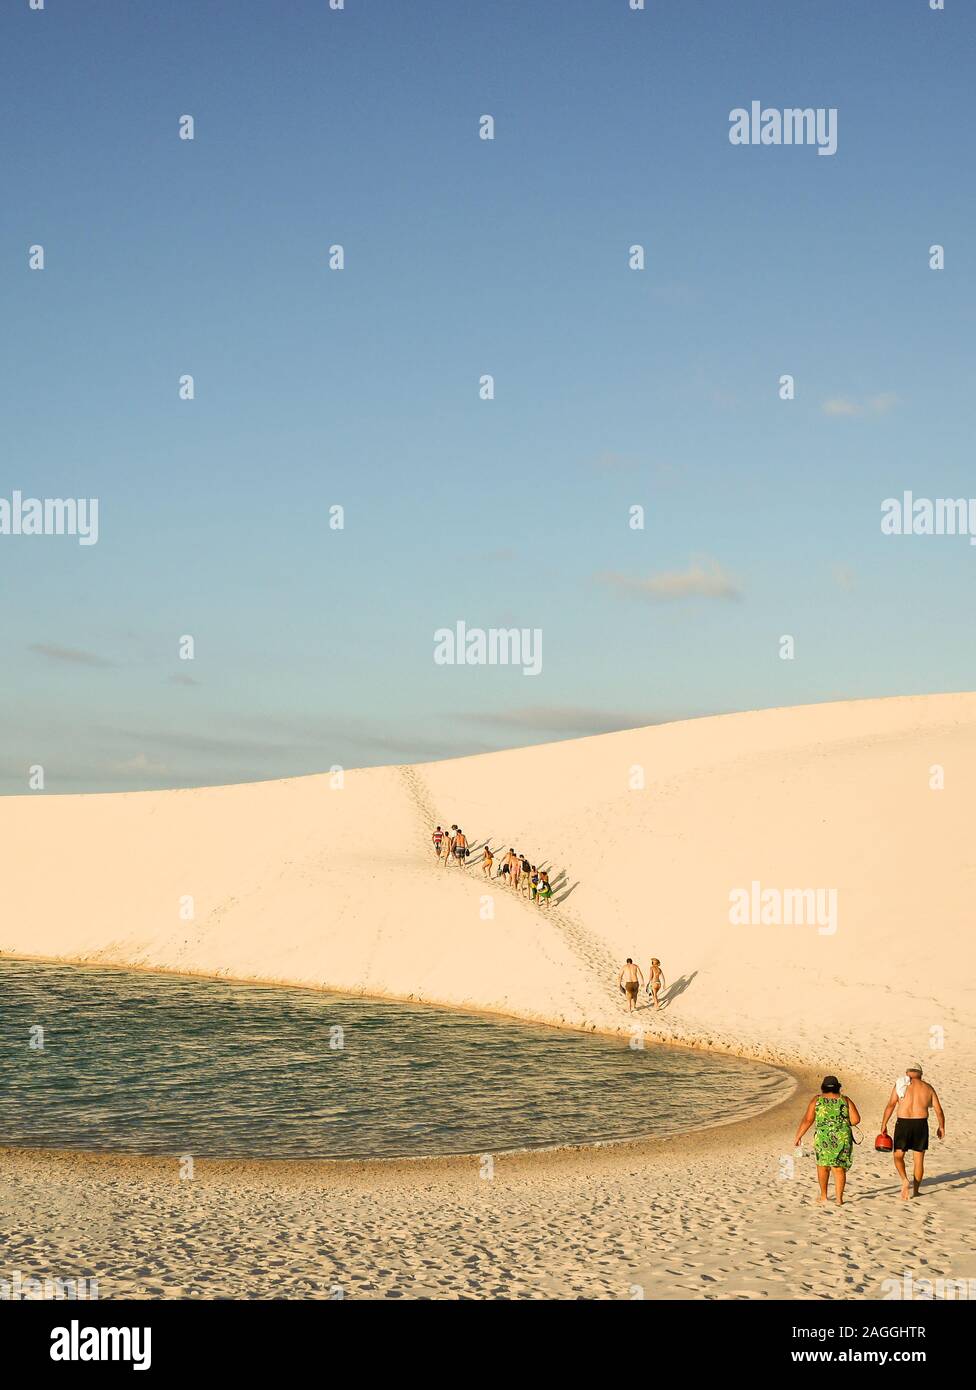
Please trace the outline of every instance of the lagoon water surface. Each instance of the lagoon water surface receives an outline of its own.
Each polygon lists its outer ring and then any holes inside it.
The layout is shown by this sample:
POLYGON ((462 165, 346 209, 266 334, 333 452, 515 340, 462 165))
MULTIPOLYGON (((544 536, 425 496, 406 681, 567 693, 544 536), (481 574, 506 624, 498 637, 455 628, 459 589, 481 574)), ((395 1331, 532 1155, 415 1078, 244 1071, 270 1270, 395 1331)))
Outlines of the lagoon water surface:
POLYGON ((649 1044, 640 1051, 621 1041, 435 1008, 284 988, 63 965, 0 961, 0 1145, 233 1158, 369 1158, 478 1153, 674 1134, 761 1111, 790 1094, 793 1081, 782 1071, 738 1059, 649 1044))

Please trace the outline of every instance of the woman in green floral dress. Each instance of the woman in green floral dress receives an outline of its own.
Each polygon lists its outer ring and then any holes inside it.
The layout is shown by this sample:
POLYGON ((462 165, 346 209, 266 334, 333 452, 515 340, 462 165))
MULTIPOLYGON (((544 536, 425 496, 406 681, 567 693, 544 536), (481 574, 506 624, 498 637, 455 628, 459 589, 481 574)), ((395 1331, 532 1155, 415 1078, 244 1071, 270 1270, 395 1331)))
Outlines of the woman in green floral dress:
POLYGON ((797 1132, 793 1145, 798 1148, 803 1136, 814 1125, 814 1144, 820 1193, 818 1202, 827 1202, 829 1175, 833 1172, 836 1205, 842 1205, 847 1171, 851 1166, 853 1145, 852 1126, 860 1122, 860 1114, 852 1099, 841 1093, 840 1081, 832 1074, 823 1079, 820 1094, 811 1099, 797 1132))

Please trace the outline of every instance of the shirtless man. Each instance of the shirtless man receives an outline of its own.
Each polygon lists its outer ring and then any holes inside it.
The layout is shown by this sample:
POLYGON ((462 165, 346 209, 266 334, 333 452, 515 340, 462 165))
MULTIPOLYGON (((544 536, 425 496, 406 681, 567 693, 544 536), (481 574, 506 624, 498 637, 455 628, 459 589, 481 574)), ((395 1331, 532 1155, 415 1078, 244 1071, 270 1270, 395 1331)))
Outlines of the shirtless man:
POLYGON ((468 843, 463 831, 458 829, 455 837, 454 846, 454 852, 459 865, 464 868, 467 855, 468 843))
POLYGON ((505 866, 503 871, 506 873, 508 885, 513 887, 514 881, 514 868, 516 861, 516 857, 514 849, 510 847, 510 849, 504 861, 505 866))
POLYGON ((450 862, 455 858, 455 852, 456 840, 458 832, 458 827, 453 823, 447 835, 447 844, 444 862, 445 869, 450 862))
POLYGON ((522 858, 521 854, 513 853, 512 860, 512 865, 510 873, 511 881, 513 888, 518 892, 522 869, 522 858))
POLYGON ((636 1005, 640 986, 643 982, 643 977, 639 969, 634 963, 632 959, 628 957, 618 979, 618 985, 626 994, 628 1001, 628 1012, 634 1012, 636 1005))
POLYGON ((649 968, 647 987, 647 995, 652 995, 655 1009, 659 1011, 660 1005, 658 998, 658 993, 665 983, 665 978, 658 958, 652 958, 649 968))
POLYGON ((893 1111, 897 1111, 895 1124, 893 1157, 895 1166, 902 1183, 901 1200, 917 1197, 924 1174, 924 1161, 929 1142, 928 1110, 934 1108, 937 1120, 937 1137, 942 1141, 945 1136, 945 1116, 939 1099, 933 1087, 922 1079, 922 1066, 913 1063, 893 1088, 882 1119, 882 1133, 887 1133, 887 1126, 893 1111), (913 1182, 910 1194, 905 1162, 906 1150, 913 1150, 913 1182))

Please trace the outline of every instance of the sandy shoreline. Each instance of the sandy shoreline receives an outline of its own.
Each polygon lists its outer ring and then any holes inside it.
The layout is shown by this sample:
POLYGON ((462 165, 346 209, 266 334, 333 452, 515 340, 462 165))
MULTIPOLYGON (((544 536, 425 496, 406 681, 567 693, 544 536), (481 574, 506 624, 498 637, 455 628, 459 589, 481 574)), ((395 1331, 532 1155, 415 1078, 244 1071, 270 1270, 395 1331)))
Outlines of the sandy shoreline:
POLYGON ((97 1277, 102 1297, 346 1297, 521 1298, 883 1298, 885 1278, 976 1278, 969 1240, 976 1187, 976 1055, 968 904, 976 875, 967 829, 976 767, 976 696, 956 695, 779 710, 695 721, 420 767, 350 772, 340 792, 318 777, 247 786, 90 798, 8 798, 0 803, 0 831, 9 849, 9 900, 0 934, 3 954, 399 999, 619 1037, 638 1024, 647 1040, 739 1055, 783 1068, 800 1081, 797 1095, 749 1120, 667 1139, 497 1156, 487 1177, 478 1158, 322 1163, 196 1161, 193 1181, 180 1181, 176 1161, 5 1149, 0 1174, 4 1267, 40 1277, 97 1277), (948 1140, 931 1148, 920 1200, 900 1204, 892 1162, 871 1147, 895 1073, 919 1056, 948 1111, 948 1140), (861 1108, 864 1126, 843 1210, 816 1208, 812 1159, 792 1160, 791 1140, 806 1098, 826 1071, 836 1071, 861 1108), (553 864, 559 885, 550 915, 468 871, 435 868, 428 845, 430 825, 462 817, 476 843, 511 844, 553 864), (758 923, 730 928, 730 892, 754 883, 836 891, 836 929, 758 923), (667 1010, 627 1017, 615 985, 623 955, 654 955, 661 957, 673 992, 667 1010), (383 855, 370 854, 362 830, 382 815, 383 855), (647 790, 635 795, 627 778, 636 764, 647 770, 647 790), (944 769, 944 786, 932 789, 932 767, 944 769))
MULTIPOLYGON (((802 1160, 795 1179, 779 1177, 801 1105, 799 1095, 749 1121, 674 1138, 496 1157, 490 1178, 477 1158, 362 1162, 196 1162, 193 1182, 181 1181, 175 1160, 41 1151, 2 1150, 0 1197, 7 1268, 38 1277, 94 1277, 104 1298, 622 1298, 626 1299, 884 1297, 884 1279, 901 1279, 905 1271, 959 1276, 969 1265, 973 1174, 943 1167, 918 1203, 899 1204, 889 1159, 860 1149, 850 1181, 851 1201, 841 1210, 814 1207, 812 1172, 802 1160)), ((850 1090, 867 1108, 882 1103, 882 1088, 860 1081, 850 1090)), ((816 1077, 800 1077, 800 1096, 815 1087, 816 1077)))

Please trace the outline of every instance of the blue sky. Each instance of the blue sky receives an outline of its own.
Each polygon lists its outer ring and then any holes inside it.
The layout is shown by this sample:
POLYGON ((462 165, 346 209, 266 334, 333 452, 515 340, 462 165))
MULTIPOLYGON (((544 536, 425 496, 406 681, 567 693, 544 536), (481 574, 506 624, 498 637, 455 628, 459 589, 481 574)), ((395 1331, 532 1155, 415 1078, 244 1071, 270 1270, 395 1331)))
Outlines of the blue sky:
POLYGON ((42 764, 49 792, 205 784, 445 756, 690 715, 834 699, 973 688, 975 552, 962 537, 882 537, 880 502, 908 487, 918 496, 972 496, 974 250, 971 83, 976 13, 960 0, 932 13, 926 0, 706 3, 599 0, 348 0, 340 13, 321 0, 46 1, 43 13, 11 0, 0 11, 5 187, 0 213, 4 434, 0 495, 98 497, 99 541, 0 535, 0 791, 25 792, 28 766, 42 764), (544 671, 434 665, 434 629, 456 624, 541 628, 544 671), (756 99, 769 107, 837 107, 838 151, 729 144, 729 112, 756 99), (724 577, 720 594, 682 595, 680 578, 699 570, 724 577), (929 270, 930 244, 946 246, 946 270, 929 270), (632 243, 646 246, 646 270, 627 268, 632 243), (44 245, 45 270, 28 269, 27 247, 44 245), (178 399, 180 374, 193 373, 196 399, 178 399), (781 374, 795 375, 796 400, 779 400, 781 374), (178 660, 180 635, 195 637, 195 661, 178 660), (628 528, 631 504, 647 509, 644 531, 628 528), (345 270, 327 268, 332 243, 345 247, 345 270), (495 376, 495 400, 478 398, 482 373, 495 376), (329 530, 330 505, 345 507, 345 530, 329 530), (181 115, 194 116, 195 140, 177 138, 181 115), (483 113, 496 120, 494 141, 477 138, 483 113), (795 660, 779 659, 779 637, 795 637, 795 660))

